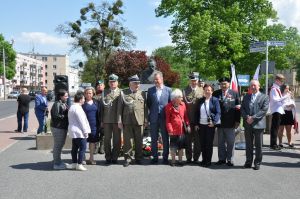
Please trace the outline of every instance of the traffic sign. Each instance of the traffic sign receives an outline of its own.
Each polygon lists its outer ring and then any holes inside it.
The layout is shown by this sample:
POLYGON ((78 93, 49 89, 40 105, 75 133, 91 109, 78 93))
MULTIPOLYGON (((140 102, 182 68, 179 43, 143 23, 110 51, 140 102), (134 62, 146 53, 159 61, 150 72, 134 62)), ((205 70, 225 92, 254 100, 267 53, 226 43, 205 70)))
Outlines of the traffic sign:
POLYGON ((265 52, 266 51, 266 47, 257 47, 251 48, 250 46, 250 53, 257 52, 265 52))
POLYGON ((237 75, 238 82, 239 86, 249 86, 250 84, 250 75, 237 75))
POLYGON ((286 42, 284 41, 268 41, 268 46, 286 46, 286 42))
POLYGON ((266 42, 254 42, 250 44, 250 48, 264 47, 266 46, 266 42))

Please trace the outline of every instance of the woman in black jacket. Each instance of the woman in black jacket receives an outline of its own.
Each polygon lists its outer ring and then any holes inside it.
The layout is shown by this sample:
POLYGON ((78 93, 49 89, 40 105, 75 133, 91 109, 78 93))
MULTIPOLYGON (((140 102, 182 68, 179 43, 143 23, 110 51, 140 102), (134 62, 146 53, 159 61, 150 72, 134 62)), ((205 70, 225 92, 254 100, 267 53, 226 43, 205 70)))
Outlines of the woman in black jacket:
POLYGON ((212 86, 206 84, 204 87, 204 97, 200 99, 199 98, 199 103, 198 107, 196 111, 196 121, 198 121, 198 125, 195 126, 196 130, 200 135, 201 150, 202 154, 202 159, 201 166, 208 167, 211 165, 211 161, 213 152, 213 143, 216 125, 220 124, 220 117, 221 113, 219 101, 218 99, 212 96, 213 90, 212 86))
POLYGON ((61 160, 61 155, 62 149, 65 143, 66 138, 68 129, 68 109, 69 109, 67 104, 68 94, 66 90, 60 90, 58 91, 57 100, 53 105, 51 109, 51 124, 50 122, 51 129, 53 136, 54 141, 53 152, 53 160, 54 164, 53 169, 57 170, 66 169, 67 164, 63 163, 61 160))

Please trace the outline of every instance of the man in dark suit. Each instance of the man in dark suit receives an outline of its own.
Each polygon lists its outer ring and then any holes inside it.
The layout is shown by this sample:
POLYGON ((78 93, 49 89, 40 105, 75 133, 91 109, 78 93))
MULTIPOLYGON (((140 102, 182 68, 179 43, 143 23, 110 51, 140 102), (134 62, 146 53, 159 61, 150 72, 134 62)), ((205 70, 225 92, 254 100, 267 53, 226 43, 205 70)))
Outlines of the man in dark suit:
POLYGON ((219 165, 226 164, 227 159, 227 166, 234 166, 234 154, 235 132, 235 128, 239 127, 240 121, 240 101, 238 93, 233 90, 229 89, 230 85, 230 78, 224 77, 218 80, 222 88, 213 93, 213 96, 219 99, 221 110, 221 122, 217 128, 218 136, 218 155, 219 161, 215 164, 219 165))
POLYGON ((45 124, 45 117, 48 113, 48 104, 46 96, 47 94, 47 89, 44 85, 41 89, 41 94, 37 95, 35 98, 35 112, 39 125, 37 132, 37 134, 43 133, 45 124))
POLYGON ((170 99, 171 93, 171 89, 163 84, 163 74, 160 72, 155 72, 154 76, 154 80, 155 86, 148 89, 147 96, 147 106, 149 110, 149 115, 148 120, 150 123, 151 142, 152 154, 153 158, 151 161, 152 165, 158 163, 158 147, 157 143, 159 135, 159 130, 160 130, 163 142, 163 163, 168 165, 169 145, 169 137, 166 131, 165 112, 164 107, 172 100, 170 99))
POLYGON ((254 169, 259 171, 262 160, 262 146, 263 132, 266 125, 265 117, 268 110, 269 104, 269 100, 268 96, 260 92, 259 93, 260 83, 256 80, 252 80, 250 84, 250 89, 251 87, 252 94, 246 94, 244 97, 241 108, 241 114, 242 114, 245 131, 246 147, 246 160, 244 168, 251 168, 253 160, 253 140, 255 140, 255 152, 254 169))

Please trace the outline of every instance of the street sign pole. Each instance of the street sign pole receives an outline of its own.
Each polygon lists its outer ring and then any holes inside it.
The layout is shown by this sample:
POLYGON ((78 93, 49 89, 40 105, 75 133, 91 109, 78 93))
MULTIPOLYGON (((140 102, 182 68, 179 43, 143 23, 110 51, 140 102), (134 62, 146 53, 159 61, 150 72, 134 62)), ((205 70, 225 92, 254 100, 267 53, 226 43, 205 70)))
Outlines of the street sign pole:
POLYGON ((6 100, 6 68, 5 63, 6 65, 5 60, 5 51, 3 46, 3 71, 4 75, 3 73, 4 81, 4 100, 6 100))
POLYGON ((265 94, 268 94, 268 51, 269 43, 267 39, 266 44, 266 81, 265 90, 265 94))

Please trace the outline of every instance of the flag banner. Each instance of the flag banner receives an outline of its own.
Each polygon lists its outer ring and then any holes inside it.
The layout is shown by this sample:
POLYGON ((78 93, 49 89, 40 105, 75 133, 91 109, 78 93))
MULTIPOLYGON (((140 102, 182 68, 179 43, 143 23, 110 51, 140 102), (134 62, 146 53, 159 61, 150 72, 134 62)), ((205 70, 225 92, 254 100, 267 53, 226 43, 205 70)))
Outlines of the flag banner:
POLYGON ((238 92, 238 84, 235 71, 235 67, 232 63, 231 65, 231 73, 232 75, 230 85, 230 89, 234 90, 234 91, 238 92))
POLYGON ((259 78, 260 64, 259 64, 256 69, 255 73, 253 77, 254 80, 258 80, 259 78))

